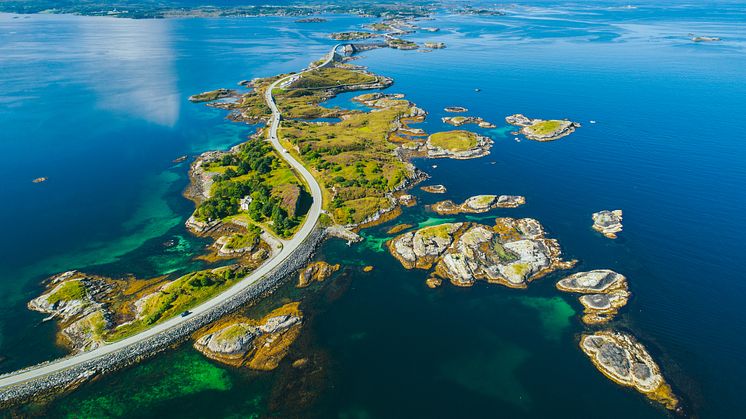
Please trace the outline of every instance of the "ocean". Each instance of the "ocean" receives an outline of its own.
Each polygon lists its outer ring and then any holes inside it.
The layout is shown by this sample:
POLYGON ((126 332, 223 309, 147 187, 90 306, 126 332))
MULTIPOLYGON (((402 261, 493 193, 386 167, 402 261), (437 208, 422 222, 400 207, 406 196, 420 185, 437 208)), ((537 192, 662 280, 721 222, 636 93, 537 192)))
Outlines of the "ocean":
MULTIPOLYGON (((575 296, 553 289, 562 273, 550 275, 519 291, 481 283, 471 288, 425 287, 426 271, 407 271, 385 250, 386 230, 395 223, 430 224, 445 221, 423 207, 443 198, 459 202, 474 194, 526 195, 527 205, 477 216, 448 217, 489 223, 497 216, 537 218, 560 244, 566 257, 580 260, 575 270, 611 268, 627 276, 633 297, 613 324, 636 335, 653 354, 688 413, 700 417, 746 417, 742 402, 746 322, 740 307, 746 292, 740 232, 745 228, 746 135, 739 129, 746 107, 746 12, 736 4, 623 7, 535 3, 510 8, 507 16, 440 15, 422 25, 440 27, 440 32, 412 34, 410 40, 446 42, 447 48, 427 53, 383 49, 365 52, 357 62, 396 81, 388 91, 402 94, 430 113, 420 127, 432 132, 451 128, 440 121, 445 106, 464 106, 498 127, 476 130, 496 141, 489 156, 472 160, 414 160, 415 164, 449 189, 445 196, 412 190, 421 203, 390 223, 363 231, 366 241, 352 246, 331 239, 322 246, 317 258, 344 265, 343 271, 322 285, 298 292, 290 281, 268 303, 302 298, 309 320, 288 359, 309 357, 311 367, 298 370, 284 364, 272 374, 237 370, 207 360, 187 344, 124 371, 94 381, 46 406, 26 406, 23 412, 56 416, 133 416, 242 417, 263 415, 355 418, 382 417, 665 417, 668 413, 639 394, 605 379, 578 348, 582 309, 575 296), (550 143, 515 140, 503 118, 515 112, 538 118, 568 118, 583 125, 572 135, 550 143), (624 231, 614 241, 591 230, 591 213, 604 209, 624 210, 624 231), (692 43, 689 33, 723 37, 720 43, 692 43)), ((54 342, 55 326, 24 306, 41 291, 44 277, 70 269, 116 276, 178 275, 201 267, 193 258, 207 245, 182 227, 194 206, 180 195, 187 183, 188 163, 174 164, 172 159, 239 144, 257 128, 226 121, 225 112, 188 102, 189 94, 235 85, 240 80, 298 70, 328 51, 330 32, 354 29, 373 19, 333 15, 325 23, 299 24, 286 17, 136 20, 56 15, 16 16, 0 14, 0 151, 5 158, 0 170, 5 198, 0 210, 4 225, 0 258, 0 373, 65 354, 54 342)), ((341 107, 355 107, 347 93, 329 101, 341 107)))

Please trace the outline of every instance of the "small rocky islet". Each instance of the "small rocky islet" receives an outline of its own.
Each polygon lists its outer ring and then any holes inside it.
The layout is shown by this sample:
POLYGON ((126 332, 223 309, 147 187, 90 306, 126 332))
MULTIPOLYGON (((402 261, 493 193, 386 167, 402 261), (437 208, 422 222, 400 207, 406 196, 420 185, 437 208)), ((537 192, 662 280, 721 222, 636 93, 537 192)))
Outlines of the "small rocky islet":
POLYGON ((456 127, 461 126, 467 124, 475 124, 482 128, 495 128, 495 125, 485 120, 481 117, 465 116, 449 116, 441 118, 442 122, 456 127))
POLYGON ((488 137, 482 136, 470 131, 459 130, 448 131, 435 133, 429 136, 424 146, 424 150, 428 158, 472 159, 485 156, 489 154, 493 141, 488 137))
POLYGON ((627 387, 632 387, 650 399, 660 403, 668 409, 678 412, 682 411, 679 400, 674 394, 670 386, 663 377, 660 369, 645 347, 630 334, 613 330, 603 330, 581 335, 580 348, 589 357, 596 368, 608 378, 618 384, 627 387))
POLYGON ((604 211, 597 212, 592 215, 593 223, 593 229, 599 232, 609 239, 617 239, 617 233, 621 232, 623 228, 622 223, 623 214, 622 210, 602 210, 604 211))
POLYGON ((290 346, 300 334, 303 318, 303 314, 299 307, 300 303, 295 302, 284 305, 272 311, 258 321, 241 316, 234 317, 222 320, 212 325, 205 331, 197 333, 193 347, 209 358, 228 365, 239 367, 243 366, 256 370, 266 371, 275 369, 288 353, 290 346))
POLYGON ((621 308, 627 304, 630 294, 626 277, 616 272, 605 268, 586 272, 578 272, 560 280, 556 285, 558 290, 566 292, 585 294, 578 298, 585 310, 582 319, 585 324, 596 324, 605 323, 613 319, 621 308))
POLYGON ((299 288, 304 288, 315 282, 322 282, 329 277, 335 272, 339 270, 341 266, 340 264, 330 264, 324 261, 310 262, 304 269, 299 272, 298 284, 295 286, 299 288))
POLYGON ((460 206, 451 200, 446 200, 437 202, 429 207, 433 211, 441 215, 447 215, 465 213, 483 213, 495 208, 515 208, 525 204, 525 197, 513 195, 479 195, 468 198, 460 206))
POLYGON ((582 124, 576 122, 565 120, 553 120, 531 119, 522 114, 515 114, 504 118, 508 124, 521 127, 520 132, 528 139, 541 142, 553 141, 573 133, 582 124))
POLYGON ((437 194, 441 194, 446 193, 447 190, 445 186, 440 184, 436 184, 438 185, 430 185, 422 186, 420 189, 425 192, 430 193, 437 194))

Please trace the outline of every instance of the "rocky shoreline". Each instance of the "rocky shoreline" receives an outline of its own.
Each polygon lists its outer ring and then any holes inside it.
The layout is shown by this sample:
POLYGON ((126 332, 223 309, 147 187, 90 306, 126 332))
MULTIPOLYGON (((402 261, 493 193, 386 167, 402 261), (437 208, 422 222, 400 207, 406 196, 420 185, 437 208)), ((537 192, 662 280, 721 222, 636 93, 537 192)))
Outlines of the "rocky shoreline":
MULTIPOLYGON (((416 269, 432 270, 431 276, 442 279, 448 279, 454 285, 464 287, 472 286, 479 279, 513 288, 526 288, 528 283, 553 271, 571 268, 577 261, 562 261, 560 245, 555 239, 546 239, 543 227, 534 219, 497 218, 493 227, 470 222, 448 223, 427 227, 400 235, 388 241, 387 246, 391 254, 407 269, 416 269)), ((436 279, 426 283, 431 287, 439 283, 436 279)))
POLYGON ((559 291, 585 294, 578 298, 580 302, 584 307, 585 313, 582 318, 584 324, 598 324, 605 323, 613 319, 621 308, 626 305, 630 296, 626 277, 616 272, 606 269, 600 269, 587 272, 579 272, 562 279, 555 285, 559 291))
POLYGON ((287 354, 290 346, 299 335, 303 320, 303 314, 299 308, 299 303, 293 302, 284 305, 274 310, 258 321, 242 317, 229 318, 211 326, 208 330, 196 338, 193 347, 209 358, 225 364, 237 367, 244 366, 255 370, 266 371, 275 369, 287 354))
MULTIPOLYGON (((40 397, 49 397, 57 393, 72 389, 95 376, 107 374, 138 363, 188 339, 192 333, 249 303, 253 302, 277 288, 281 282, 302 267, 305 261, 310 259, 325 235, 323 229, 316 229, 295 251, 285 264, 279 266, 266 275, 264 279, 246 288, 242 292, 209 311, 182 323, 166 332, 105 355, 70 368, 12 386, 0 389, 0 408, 5 408, 40 397)), ((49 361, 29 368, 0 376, 4 377, 41 366, 48 365, 57 361, 49 361)))
POLYGON ((582 335, 580 342, 580 348, 591 360, 598 370, 611 380, 620 385, 633 388, 640 392, 650 399, 660 403, 670 410, 681 412, 680 402, 661 374, 660 368, 650 355, 645 347, 631 335, 622 332, 610 330, 605 330, 582 335))
POLYGON ((459 131, 453 131, 444 133, 437 133, 429 136, 424 146, 424 150, 428 158, 449 158, 459 160, 478 158, 488 155, 492 146, 493 142, 490 138, 466 131, 474 137, 474 145, 467 147, 456 147, 439 145, 439 143, 436 143, 434 135, 441 134, 446 134, 450 135, 459 131))
POLYGON ((478 195, 469 198, 459 205, 450 200, 440 201, 430 206, 431 210, 441 215, 447 215, 465 213, 483 213, 496 208, 516 208, 526 203, 525 197, 510 195, 478 195))
POLYGON ((441 117, 442 122, 446 123, 450 125, 458 127, 467 124, 473 124, 477 125, 481 128, 495 128, 496 126, 480 117, 466 116, 451 116, 447 117, 441 117))
POLYGON ((564 120, 553 120, 531 119, 522 114, 514 114, 505 118, 507 123, 516 126, 521 127, 520 133, 528 139, 541 142, 553 141, 573 133, 575 129, 581 127, 580 123, 564 120))

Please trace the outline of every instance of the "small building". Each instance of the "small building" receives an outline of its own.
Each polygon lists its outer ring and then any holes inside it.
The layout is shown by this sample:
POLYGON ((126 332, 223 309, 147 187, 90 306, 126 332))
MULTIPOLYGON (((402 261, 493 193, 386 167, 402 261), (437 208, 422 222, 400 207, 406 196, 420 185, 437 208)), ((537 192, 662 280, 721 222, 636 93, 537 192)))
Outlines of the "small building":
POLYGON ((240 200, 239 203, 239 207, 241 211, 247 211, 249 210, 249 206, 252 201, 252 199, 250 196, 246 196, 240 200))

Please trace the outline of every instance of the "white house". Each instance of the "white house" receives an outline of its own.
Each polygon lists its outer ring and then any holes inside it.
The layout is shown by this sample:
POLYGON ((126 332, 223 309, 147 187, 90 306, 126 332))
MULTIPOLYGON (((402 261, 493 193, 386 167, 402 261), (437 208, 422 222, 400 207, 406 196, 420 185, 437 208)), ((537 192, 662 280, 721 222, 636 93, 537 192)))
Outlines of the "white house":
POLYGON ((249 206, 252 201, 252 199, 250 196, 246 196, 240 200, 239 203, 239 207, 241 211, 247 211, 249 210, 249 206))

